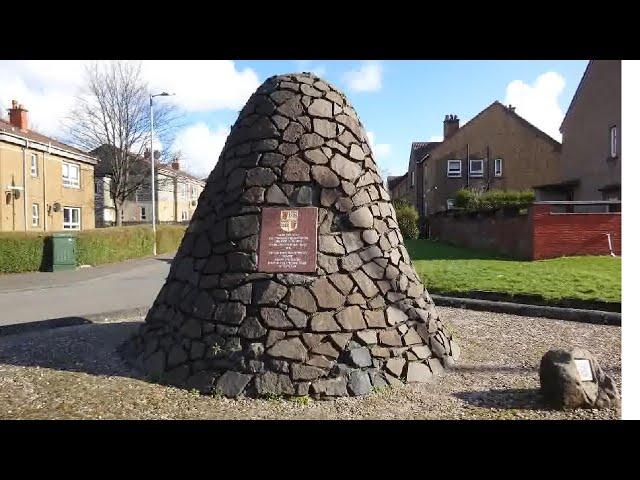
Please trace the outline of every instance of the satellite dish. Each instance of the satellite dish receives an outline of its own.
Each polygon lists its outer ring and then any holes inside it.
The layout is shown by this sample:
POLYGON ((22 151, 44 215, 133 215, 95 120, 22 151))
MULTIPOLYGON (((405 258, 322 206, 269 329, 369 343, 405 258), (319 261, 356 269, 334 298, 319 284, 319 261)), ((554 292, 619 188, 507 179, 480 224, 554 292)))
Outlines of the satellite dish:
POLYGON ((53 208, 54 212, 59 212, 61 210, 61 206, 60 203, 56 202, 53 204, 53 208))

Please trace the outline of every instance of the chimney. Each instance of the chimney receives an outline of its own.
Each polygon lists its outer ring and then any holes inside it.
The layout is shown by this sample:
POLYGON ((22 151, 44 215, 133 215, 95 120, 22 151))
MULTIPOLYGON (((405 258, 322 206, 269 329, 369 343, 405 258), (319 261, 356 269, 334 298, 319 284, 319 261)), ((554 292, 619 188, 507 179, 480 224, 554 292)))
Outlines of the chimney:
POLYGON ((174 161, 171 163, 171 167, 175 170, 180 170, 180 165, 179 161, 174 161))
POLYGON ((23 131, 28 129, 28 111, 20 104, 16 100, 12 100, 12 108, 9 109, 9 116, 10 124, 15 127, 23 131))
POLYGON ((444 124, 444 128, 443 135, 445 140, 451 137, 459 128, 459 118, 455 115, 451 114, 445 116, 444 124))
POLYGON ((510 103, 508 106, 508 110, 514 112, 515 112, 516 107, 511 105, 510 103))

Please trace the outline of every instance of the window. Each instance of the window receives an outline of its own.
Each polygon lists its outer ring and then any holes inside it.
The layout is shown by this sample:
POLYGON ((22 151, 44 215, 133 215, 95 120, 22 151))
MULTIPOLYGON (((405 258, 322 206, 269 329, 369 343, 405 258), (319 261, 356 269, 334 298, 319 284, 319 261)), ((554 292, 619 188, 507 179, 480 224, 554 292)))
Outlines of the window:
POLYGON ((470 164, 469 169, 470 167, 469 176, 472 177, 483 177, 483 167, 484 163, 483 160, 470 160, 470 164))
POLYGON ((79 165, 70 163, 63 162, 62 171, 63 186, 69 188, 80 188, 80 170, 79 165))
POLYGON ((32 205, 32 226, 34 227, 38 227, 39 225, 39 204, 35 203, 33 204, 32 205))
POLYGON ((188 187, 186 184, 182 183, 178 183, 178 188, 179 198, 182 200, 187 200, 189 199, 188 194, 188 187))
POLYGON ((461 177, 461 160, 448 160, 447 169, 447 176, 456 178, 461 177))
POLYGON ((411 173, 411 187, 414 187, 415 185, 415 171, 412 170, 411 173))
POLYGON ((610 133, 609 131, 610 141, 610 157, 615 159, 618 155, 617 148, 617 126, 613 125, 615 126, 610 127, 610 133))
POLYGON ((184 210, 183 209, 181 216, 182 214, 181 218, 183 222, 184 221, 188 220, 188 212, 184 210))
POLYGON ((146 220, 146 207, 140 207, 140 219, 142 220, 146 220))
POLYGON ((494 176, 497 177, 501 177, 502 175, 503 160, 500 158, 496 158, 494 161, 494 176))
POLYGON ((72 229, 76 230, 80 229, 80 208, 74 207, 63 207, 63 229, 72 229))
POLYGON ((38 158, 37 154, 31 154, 31 165, 30 169, 32 178, 33 177, 38 177, 38 158))
POLYGON ((447 199, 447 210, 453 209, 455 207, 455 203, 454 199, 447 199))

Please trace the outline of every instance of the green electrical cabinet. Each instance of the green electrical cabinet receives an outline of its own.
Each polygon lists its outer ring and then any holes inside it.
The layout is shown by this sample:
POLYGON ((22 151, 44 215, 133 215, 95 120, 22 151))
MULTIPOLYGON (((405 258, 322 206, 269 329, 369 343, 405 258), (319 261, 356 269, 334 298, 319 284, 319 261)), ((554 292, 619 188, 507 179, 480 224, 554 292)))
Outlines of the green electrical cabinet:
POLYGON ((52 236, 52 272, 76 269, 76 239, 75 235, 68 233, 54 233, 52 236))

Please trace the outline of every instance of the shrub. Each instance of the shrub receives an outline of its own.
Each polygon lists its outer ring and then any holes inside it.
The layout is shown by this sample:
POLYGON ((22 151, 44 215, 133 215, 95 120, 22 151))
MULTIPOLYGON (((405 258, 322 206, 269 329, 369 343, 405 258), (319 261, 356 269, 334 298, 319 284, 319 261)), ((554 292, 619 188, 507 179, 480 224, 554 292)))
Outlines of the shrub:
POLYGON ((502 208, 513 209, 518 209, 526 207, 534 201, 535 195, 532 190, 491 190, 484 192, 479 192, 467 189, 461 189, 456 193, 455 200, 455 206, 468 212, 473 212, 490 211, 502 208))
POLYGON ((46 236, 44 234, 24 233, 0 233, 0 273, 14 273, 36 271, 40 269, 43 262, 43 257, 45 249, 46 236))
POLYGON ((407 201, 403 200, 397 200, 393 202, 399 227, 404 238, 415 239, 419 237, 419 228, 418 224, 419 216, 417 209, 407 201))
POLYGON ((188 225, 163 225, 157 228, 157 253, 159 254, 173 252, 177 250, 181 243, 188 225))
MULTIPOLYGON (((153 255, 153 234, 151 226, 147 225, 104 228, 76 232, 76 261, 78 265, 88 264, 93 266, 153 255)), ((50 234, 36 233, 11 233, 0 233, 0 273, 13 273, 37 271, 50 266, 50 234)), ((157 229, 157 253, 164 253, 176 251, 185 233, 186 226, 180 225, 159 225, 157 229)))
POLYGON ((470 210, 476 207, 477 201, 477 193, 467 189, 461 189, 456 192, 454 200, 454 205, 458 208, 470 210))
MULTIPOLYGON (((77 264, 96 265, 117 262, 129 259, 153 255, 153 232, 150 225, 139 225, 137 226, 113 227, 79 232, 77 236, 77 264)), ((164 253, 176 250, 184 234, 185 226, 161 225, 157 227, 157 253, 164 253)))

